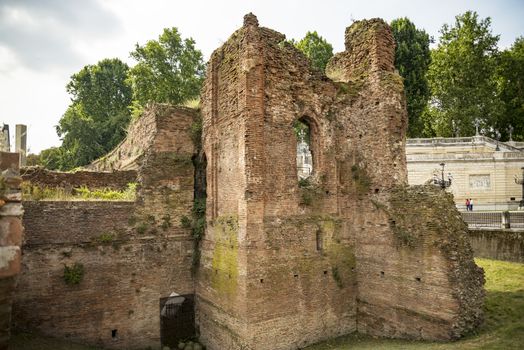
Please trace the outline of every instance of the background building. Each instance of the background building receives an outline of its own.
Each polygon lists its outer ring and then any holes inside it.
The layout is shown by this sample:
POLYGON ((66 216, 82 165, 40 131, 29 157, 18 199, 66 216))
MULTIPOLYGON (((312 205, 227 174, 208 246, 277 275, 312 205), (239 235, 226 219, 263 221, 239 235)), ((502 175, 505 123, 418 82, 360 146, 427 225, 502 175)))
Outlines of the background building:
POLYGON ((503 143, 484 136, 473 136, 475 137, 452 138, 433 138, 407 139, 406 150, 409 184, 413 185, 425 183, 433 178, 433 174, 438 173, 440 178, 440 163, 445 163, 445 177, 450 172, 454 178, 449 191, 454 194, 456 204, 461 209, 465 209, 465 202, 467 198, 472 198, 474 205, 474 210, 517 210, 522 196, 521 185, 515 183, 515 177, 521 178, 524 165, 524 142, 512 142, 503 143))

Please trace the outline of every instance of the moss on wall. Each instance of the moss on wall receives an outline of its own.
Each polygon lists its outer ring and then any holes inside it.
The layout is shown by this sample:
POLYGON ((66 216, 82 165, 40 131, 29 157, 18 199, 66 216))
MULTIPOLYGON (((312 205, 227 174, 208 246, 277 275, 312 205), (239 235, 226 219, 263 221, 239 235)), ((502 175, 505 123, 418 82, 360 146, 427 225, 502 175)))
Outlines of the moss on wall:
POLYGON ((225 216, 216 218, 213 224, 213 229, 216 242, 213 252, 212 263, 212 272, 211 283, 213 288, 220 294, 232 294, 236 293, 238 284, 238 218, 233 216, 225 216))

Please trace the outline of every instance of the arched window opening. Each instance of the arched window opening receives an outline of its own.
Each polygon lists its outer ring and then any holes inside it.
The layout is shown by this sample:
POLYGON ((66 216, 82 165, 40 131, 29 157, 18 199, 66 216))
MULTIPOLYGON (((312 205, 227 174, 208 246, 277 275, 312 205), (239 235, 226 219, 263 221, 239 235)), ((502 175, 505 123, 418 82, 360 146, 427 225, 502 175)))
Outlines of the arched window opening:
POLYGON ((311 149, 311 125, 303 118, 296 121, 293 126, 297 142, 296 153, 297 175, 299 180, 308 178, 313 172, 313 157, 311 149))

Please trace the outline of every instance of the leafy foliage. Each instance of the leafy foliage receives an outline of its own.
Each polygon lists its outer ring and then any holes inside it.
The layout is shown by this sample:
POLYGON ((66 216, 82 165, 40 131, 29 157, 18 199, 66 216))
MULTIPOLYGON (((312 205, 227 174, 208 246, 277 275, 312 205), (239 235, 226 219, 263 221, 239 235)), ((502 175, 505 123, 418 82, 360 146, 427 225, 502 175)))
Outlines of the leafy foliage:
POLYGON ((404 17, 392 21, 391 24, 393 35, 396 41, 395 60, 395 66, 398 70, 400 75, 404 78, 404 86, 406 94, 408 117, 409 115, 408 137, 421 137, 424 127, 422 115, 430 97, 430 91, 426 76, 431 59, 429 45, 431 41, 429 36, 423 29, 417 29, 409 19, 404 17))
POLYGON ((524 141, 524 37, 518 37, 515 41, 512 47, 500 54, 498 61, 496 76, 498 87, 498 95, 504 105, 503 112, 497 122, 495 127, 502 133, 502 138, 507 140, 509 137, 509 126, 513 127, 513 139, 517 141, 524 141))
POLYGON ((82 280, 84 275, 84 268, 83 264, 79 263, 75 263, 71 266, 67 265, 64 265, 64 269, 63 276, 64 282, 69 285, 75 285, 79 284, 82 280))
POLYGON ((61 118, 57 127, 57 132, 63 141, 60 152, 54 154, 58 159, 58 169, 65 170, 87 164, 111 150, 125 137, 125 131, 130 119, 129 107, 131 103, 132 94, 131 87, 127 82, 128 65, 117 59, 105 59, 94 65, 88 65, 72 76, 70 81, 66 88, 72 96, 72 103, 61 118))
POLYGON ((135 49, 130 55, 138 62, 129 72, 130 77, 129 81, 132 85, 134 90, 134 98, 140 106, 144 107, 149 102, 180 104, 187 100, 198 98, 204 75, 204 65, 201 51, 195 48, 195 42, 192 38, 183 39, 176 28, 165 28, 157 40, 150 40, 143 47, 137 44, 135 49))
POLYGON ((292 40, 291 43, 298 49, 304 53, 306 57, 310 59, 312 67, 324 72, 324 71, 329 60, 333 55, 333 46, 329 43, 315 31, 312 32, 308 31, 303 39, 297 42, 292 40))
POLYGON ((501 109, 501 104, 496 94, 496 88, 494 76, 496 65, 497 44, 500 37, 492 34, 490 28, 491 22, 490 18, 479 19, 477 13, 469 11, 464 14, 456 16, 455 24, 451 26, 445 24, 440 31, 441 37, 438 47, 432 51, 432 59, 428 74, 428 78, 433 95, 428 116, 431 131, 437 136, 466 136, 473 135, 475 130, 474 124, 476 119, 481 120, 483 130, 489 131, 499 117, 501 109))
POLYGON ((136 183, 128 183, 126 189, 121 191, 106 188, 98 189, 90 189, 85 186, 69 190, 58 187, 42 187, 33 185, 29 182, 22 182, 22 191, 23 199, 37 201, 43 200, 60 201, 86 201, 90 200, 97 201, 134 201, 136 196, 136 183))

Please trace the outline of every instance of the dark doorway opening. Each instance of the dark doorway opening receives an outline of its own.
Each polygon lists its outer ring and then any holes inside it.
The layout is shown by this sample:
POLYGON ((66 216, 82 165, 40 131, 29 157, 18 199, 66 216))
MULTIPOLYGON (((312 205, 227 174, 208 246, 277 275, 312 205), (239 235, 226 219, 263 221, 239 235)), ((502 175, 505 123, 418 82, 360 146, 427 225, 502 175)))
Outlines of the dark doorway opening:
POLYGON ((167 346, 173 349, 178 348, 178 342, 196 338, 194 303, 194 294, 189 294, 187 295, 182 295, 172 296, 160 299, 160 329, 161 343, 162 347, 167 346))

